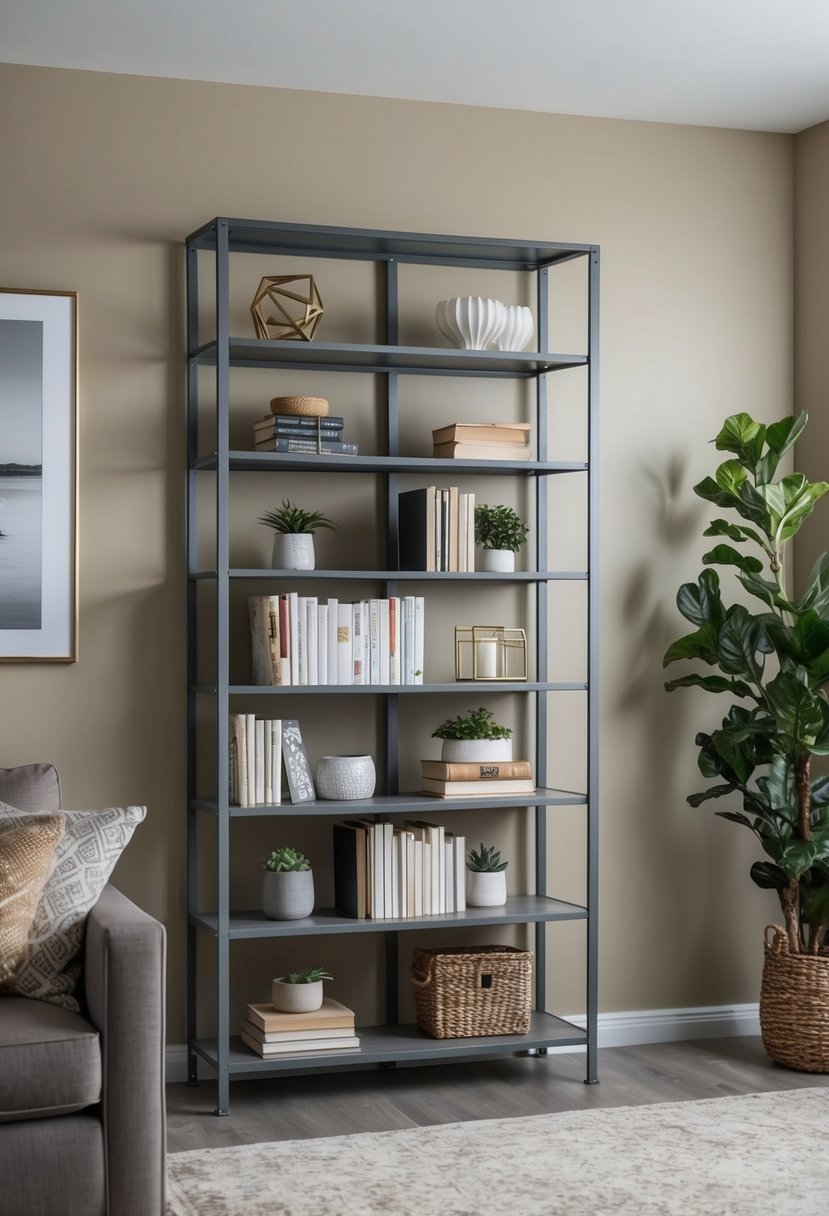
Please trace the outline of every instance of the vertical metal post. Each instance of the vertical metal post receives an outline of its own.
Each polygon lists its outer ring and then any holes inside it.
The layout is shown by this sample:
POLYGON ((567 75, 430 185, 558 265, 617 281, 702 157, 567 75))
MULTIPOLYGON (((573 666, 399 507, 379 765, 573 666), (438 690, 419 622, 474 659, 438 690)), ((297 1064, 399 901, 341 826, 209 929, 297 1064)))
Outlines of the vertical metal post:
MULTIPOLYGON (((547 582, 537 582, 536 587, 536 678, 540 683, 550 680, 547 632, 548 588, 547 582)), ((548 479, 544 476, 536 476, 536 570, 545 573, 549 569, 548 522, 548 479)), ((536 781, 540 789, 548 785, 547 757, 548 713, 548 692, 541 691, 536 694, 536 781)), ((547 895, 547 829, 548 807, 537 806, 535 813, 536 894, 547 895)), ((536 426, 537 460, 547 460, 548 438, 547 374, 540 374, 536 380, 536 426)), ((537 273, 537 314, 540 351, 549 349, 549 271, 544 266, 537 273)), ((535 969, 536 1009, 546 1010, 546 924, 539 921, 536 925, 535 969)))
MULTIPOLYGON (((399 788, 399 695, 390 693, 385 696, 385 717, 387 793, 396 794, 399 788)), ((386 935, 385 949, 386 993, 386 1021, 389 1026, 399 1021, 399 933, 391 932, 386 935)), ((399 341, 399 299, 398 264, 393 257, 385 262, 385 341, 387 345, 397 345, 399 341)), ((398 531, 398 504, 399 482, 396 474, 388 474, 386 487, 387 525, 386 561, 387 570, 397 570, 399 566, 398 531)), ((391 371, 386 375, 387 455, 399 455, 399 377, 397 371, 391 371)), ((397 581, 387 581, 385 592, 387 597, 397 595, 397 581)))
POLYGON ((217 1044, 217 1115, 227 1115, 229 1110, 229 817, 228 760, 229 706, 229 399, 230 386, 229 365, 229 231, 227 220, 218 220, 216 237, 216 332, 217 351, 216 374, 217 434, 216 509, 216 585, 217 603, 216 674, 217 690, 216 755, 215 760, 217 815, 216 849, 217 875, 217 1011, 216 1022, 217 1044))
POLYGON ((592 247, 589 256, 588 337, 588 658, 587 729, 588 736, 587 825, 587 1026, 588 1030, 586 1084, 598 1082, 597 1057, 598 968, 599 776, 599 578, 599 317, 599 247, 592 247))
POLYGON ((188 464, 186 513, 187 573, 187 749, 186 762, 187 816, 187 902, 188 914, 186 947, 187 989, 187 1082, 192 1085, 198 1082, 198 1059, 194 1047, 197 1031, 196 1000, 197 930, 188 917, 197 909, 197 850, 198 844, 197 813, 193 806, 197 791, 196 695, 193 690, 197 677, 197 582, 192 578, 197 566, 197 547, 198 475, 193 467, 197 454, 198 431, 197 394, 198 366, 193 355, 198 346, 198 256, 196 248, 188 247, 186 253, 187 349, 186 410, 188 464))

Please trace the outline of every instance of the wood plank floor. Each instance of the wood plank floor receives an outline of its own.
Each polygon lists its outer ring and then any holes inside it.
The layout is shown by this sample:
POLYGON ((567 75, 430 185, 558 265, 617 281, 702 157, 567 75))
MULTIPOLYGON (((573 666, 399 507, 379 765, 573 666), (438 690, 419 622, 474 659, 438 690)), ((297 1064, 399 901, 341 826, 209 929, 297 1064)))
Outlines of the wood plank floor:
POLYGON ((608 1049, 599 1051, 599 1086, 583 1085, 584 1055, 576 1053, 380 1071, 354 1071, 232 1083, 230 1118, 214 1117, 215 1084, 207 1080, 192 1089, 181 1083, 168 1085, 168 1144, 170 1152, 250 1143, 378 1131, 469 1120, 531 1115, 568 1110, 675 1101, 829 1085, 829 1076, 800 1073, 779 1067, 767 1058, 759 1038, 742 1037, 608 1049))

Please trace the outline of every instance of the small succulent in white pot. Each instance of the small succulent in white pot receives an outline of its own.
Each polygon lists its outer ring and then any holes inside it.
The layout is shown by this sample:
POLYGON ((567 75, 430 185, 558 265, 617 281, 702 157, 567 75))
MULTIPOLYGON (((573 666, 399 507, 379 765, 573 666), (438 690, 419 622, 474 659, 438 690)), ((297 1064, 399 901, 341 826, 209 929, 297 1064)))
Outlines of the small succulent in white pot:
POLYGON ((493 846, 486 846, 482 842, 478 851, 471 849, 467 861, 467 903, 474 907, 485 907, 500 906, 506 903, 506 870, 508 862, 502 861, 500 851, 493 846))
POLYGON ((272 569, 286 569, 313 570, 315 566, 314 533, 321 528, 336 530, 336 525, 319 511, 309 512, 295 505, 288 499, 283 499, 280 507, 266 513, 260 517, 259 522, 273 529, 275 533, 272 556, 272 569))
POLYGON ((262 905, 266 917, 277 920, 291 920, 305 918, 312 913, 314 905, 314 889, 313 874, 308 860, 301 852, 289 847, 281 847, 262 859, 263 870, 262 905))
POLYGON ((278 1011, 288 1013, 305 1013, 312 1012, 320 1008, 323 1002, 323 982, 333 980, 333 976, 321 966, 312 966, 301 972, 291 972, 272 981, 272 1004, 278 1011))
POLYGON ((479 504, 475 509, 475 540, 479 550, 477 557, 477 567, 479 571, 510 572, 515 571, 515 555, 525 542, 529 529, 512 508, 502 505, 479 504))
POLYGON ((432 737, 442 739, 441 759, 446 762, 491 762, 512 760, 512 729, 496 723, 492 712, 483 707, 447 720, 433 732, 432 737))

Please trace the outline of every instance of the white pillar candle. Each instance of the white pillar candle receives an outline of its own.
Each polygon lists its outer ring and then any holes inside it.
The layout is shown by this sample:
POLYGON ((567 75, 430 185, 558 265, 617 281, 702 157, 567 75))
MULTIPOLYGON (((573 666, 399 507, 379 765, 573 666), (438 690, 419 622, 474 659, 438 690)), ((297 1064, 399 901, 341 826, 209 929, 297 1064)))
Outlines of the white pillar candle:
POLYGON ((493 679, 497 677, 497 640, 477 640, 475 644, 476 648, 476 678, 485 679, 493 679))

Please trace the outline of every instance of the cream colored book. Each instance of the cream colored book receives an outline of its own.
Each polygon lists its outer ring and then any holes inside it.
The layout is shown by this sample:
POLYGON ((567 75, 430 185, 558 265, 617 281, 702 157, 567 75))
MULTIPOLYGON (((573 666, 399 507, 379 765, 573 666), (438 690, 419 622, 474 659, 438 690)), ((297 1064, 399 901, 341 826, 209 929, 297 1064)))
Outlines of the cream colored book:
POLYGON ((247 1016, 250 1021, 264 1031, 353 1027, 355 1023, 355 1013, 332 998, 325 998, 319 1010, 305 1014, 294 1014, 278 1012, 271 1003, 252 1003, 247 1006, 247 1016))

